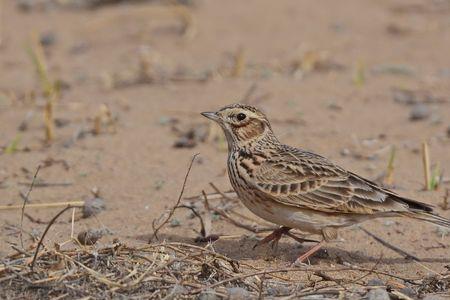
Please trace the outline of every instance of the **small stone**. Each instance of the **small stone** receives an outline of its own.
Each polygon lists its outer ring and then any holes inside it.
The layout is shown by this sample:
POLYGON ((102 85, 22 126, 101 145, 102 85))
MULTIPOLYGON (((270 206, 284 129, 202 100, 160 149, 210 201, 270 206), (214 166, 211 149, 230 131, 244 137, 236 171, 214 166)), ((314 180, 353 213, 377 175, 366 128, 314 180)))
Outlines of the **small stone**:
POLYGON ((447 137, 450 138, 450 124, 447 128, 447 137))
POLYGON ((415 93, 413 91, 401 89, 394 89, 393 92, 393 97, 394 101, 399 103, 409 105, 417 103, 417 101, 415 93))
POLYGON ((54 121, 56 127, 61 128, 65 127, 70 124, 70 120, 68 119, 59 118, 55 118, 54 121))
POLYGON ((165 125, 170 124, 171 118, 166 116, 161 116, 159 119, 158 123, 161 125, 165 125))
POLYGON ((345 148, 341 150, 340 153, 342 156, 346 156, 350 155, 351 152, 350 151, 348 148, 345 148))
POLYGON ((55 33, 51 32, 46 32, 41 34, 40 38, 40 42, 42 46, 46 47, 51 46, 56 43, 56 37, 55 33))
POLYGON ((88 229, 87 231, 83 231, 78 234, 77 238, 79 242, 83 245, 93 245, 105 234, 104 230, 102 230, 88 229))
POLYGON ((28 12, 29 11, 33 9, 34 5, 34 0, 18 0, 17 3, 17 5, 20 10, 28 12))
POLYGON ((238 287, 227 288, 228 295, 230 300, 246 300, 250 298, 250 292, 244 288, 238 287))
POLYGON ((390 220, 386 220, 385 222, 384 220, 384 225, 389 227, 395 225, 396 225, 396 221, 390 220))
POLYGON ((337 111, 341 111, 343 109, 342 106, 341 106, 338 104, 334 102, 330 102, 328 105, 328 108, 331 110, 337 111))
POLYGON ((181 225, 180 221, 176 219, 172 219, 170 222, 170 227, 177 227, 181 225))
POLYGON ((87 42, 83 41, 78 41, 70 47, 69 52, 71 54, 75 54, 73 55, 80 54, 85 52, 89 49, 89 45, 87 42))
MULTIPOLYGON (((176 284, 172 289, 172 291, 170 293, 174 296, 185 294, 187 293, 187 292, 186 288, 180 285, 176 284)), ((175 298, 177 297, 172 297, 175 298)))
POLYGON ((307 295, 309 296, 305 296, 301 297, 301 299, 306 300, 326 300, 331 299, 325 295, 307 295))
POLYGON ((414 299, 414 298, 418 297, 417 296, 416 292, 412 289, 408 287, 406 287, 399 290, 402 294, 403 294, 409 297, 414 299))
POLYGON ((390 300, 390 297, 388 293, 385 289, 378 288, 370 290, 367 294, 367 299, 370 300, 390 300))
POLYGON ((185 136, 181 136, 176 142, 175 140, 174 147, 177 148, 192 148, 196 146, 197 145, 196 141, 192 138, 187 137, 185 136))
POLYGON ((375 278, 371 279, 370 279, 367 284, 369 286, 383 286, 385 285, 383 281, 379 279, 375 278))
POLYGON ((210 290, 206 290, 199 295, 198 299, 201 300, 215 300, 219 299, 217 295, 212 291, 210 290))
POLYGON ((428 106, 424 104, 415 104, 412 108, 410 114, 410 120, 412 121, 416 121, 423 120, 429 117, 430 115, 430 110, 428 106))
POLYGON ((98 197, 97 197, 86 200, 82 212, 83 218, 87 218, 91 216, 95 215, 99 213, 106 208, 106 207, 105 203, 103 199, 98 197))
POLYGON ((274 283, 268 282, 266 285, 266 293, 270 296, 278 296, 278 297, 292 294, 292 287, 291 287, 288 285, 275 282, 274 283))

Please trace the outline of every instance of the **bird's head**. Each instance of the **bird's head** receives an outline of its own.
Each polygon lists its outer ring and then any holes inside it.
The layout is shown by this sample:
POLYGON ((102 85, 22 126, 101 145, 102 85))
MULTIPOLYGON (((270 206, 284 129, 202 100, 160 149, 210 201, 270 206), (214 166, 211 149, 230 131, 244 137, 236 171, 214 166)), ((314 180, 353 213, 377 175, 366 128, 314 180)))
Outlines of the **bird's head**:
POLYGON ((215 112, 203 112, 202 115, 218 123, 222 128, 226 136, 229 148, 230 149, 234 147, 241 147, 253 142, 269 137, 273 138, 272 130, 269 122, 265 115, 258 109, 252 106, 241 104, 233 104, 224 107, 215 112))

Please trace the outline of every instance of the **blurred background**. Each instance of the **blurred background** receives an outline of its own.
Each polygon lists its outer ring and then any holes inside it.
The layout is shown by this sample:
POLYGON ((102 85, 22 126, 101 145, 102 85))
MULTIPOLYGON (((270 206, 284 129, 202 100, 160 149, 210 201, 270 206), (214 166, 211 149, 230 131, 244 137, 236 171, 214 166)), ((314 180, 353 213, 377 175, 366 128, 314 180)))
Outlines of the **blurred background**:
MULTIPOLYGON (((101 197, 106 208, 94 218, 80 216, 75 229, 106 228, 120 239, 135 242, 146 241, 151 233, 151 221, 176 201, 188 163, 194 153, 200 152, 186 186, 186 196, 212 191, 209 181, 225 192, 230 187, 226 173, 226 145, 222 132, 198 114, 236 102, 246 102, 265 110, 280 141, 327 156, 347 168, 395 189, 401 194, 436 205, 438 212, 448 217, 448 200, 450 157, 450 0, 357 0, 335 1, 262 0, 240 1, 174 0, 170 1, 56 0, 2 0, 0 6, 0 206, 21 205, 38 166, 40 166, 29 204, 64 203, 101 197), (424 144, 428 151, 428 177, 424 171, 424 144)), ((447 234, 427 225, 405 222, 393 228, 382 221, 373 221, 374 227, 382 235, 394 234, 400 243, 421 254, 423 242, 438 243, 447 234)), ((20 210, 0 210, 0 255, 5 255, 17 241, 20 210)), ((47 221, 58 211, 53 208, 29 209, 24 221, 28 241, 41 234, 47 221)), ((184 236, 195 237, 192 220, 181 212, 168 230, 174 239, 184 236)), ((65 240, 70 233, 67 218, 53 227, 49 240, 65 240)), ((352 236, 366 254, 377 253, 380 248, 370 247, 364 235, 360 233, 352 236)), ((230 233, 241 232, 227 224, 217 223, 216 231, 230 233)), ((427 250, 427 255, 443 256, 446 249, 427 250)), ((223 245, 223 251, 229 254, 236 250, 223 245)))

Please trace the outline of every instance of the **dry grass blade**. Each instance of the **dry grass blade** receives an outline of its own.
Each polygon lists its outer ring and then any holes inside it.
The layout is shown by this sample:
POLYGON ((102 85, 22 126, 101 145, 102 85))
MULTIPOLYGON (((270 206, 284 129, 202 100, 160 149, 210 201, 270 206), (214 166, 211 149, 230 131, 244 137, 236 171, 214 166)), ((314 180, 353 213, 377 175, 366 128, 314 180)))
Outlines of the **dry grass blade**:
POLYGON ((450 189, 447 188, 444 197, 443 195, 443 200, 441 204, 439 204, 442 209, 444 210, 448 210, 450 208, 449 206, 450 190, 450 189))
POLYGON ((21 210, 20 229, 20 237, 21 247, 24 248, 23 241, 23 220, 25 212, 25 207, 29 200, 29 196, 33 188, 38 174, 41 167, 39 164, 34 175, 32 181, 23 201, 23 205, 21 206, 21 210))
MULTIPOLYGON (((251 297, 266 296, 264 286, 275 280, 292 286, 292 274, 298 272, 308 274, 313 274, 321 278, 325 285, 318 284, 317 279, 308 279, 305 288, 291 290, 291 297, 303 295, 327 294, 333 286, 340 286, 340 291, 350 291, 349 284, 355 289, 355 283, 360 286, 359 294, 364 295, 368 288, 359 282, 370 274, 386 276, 399 279, 416 285, 416 279, 403 278, 399 276, 376 270, 379 260, 370 268, 362 268, 355 266, 339 268, 332 267, 328 268, 305 266, 262 270, 244 263, 239 266, 237 262, 208 248, 179 242, 148 244, 136 248, 117 242, 104 247, 95 248, 83 246, 73 249, 48 250, 40 253, 39 268, 32 272, 26 267, 27 259, 17 259, 0 270, 0 282, 2 288, 17 289, 24 284, 31 287, 30 293, 34 293, 36 289, 52 287, 53 297, 62 297, 67 294, 71 298, 75 297, 77 290, 82 289, 85 293, 95 294, 100 298, 123 295, 143 298, 148 293, 153 294, 156 290, 161 298, 171 296, 192 297, 208 291, 227 297, 227 287, 240 287, 248 291, 251 297), (346 271, 351 271, 358 279, 354 279, 338 276, 346 271), (284 272, 284 276, 276 275, 284 272)), ((439 280, 443 280, 442 275, 439 280)))
POLYGON ((394 162, 396 153, 396 149, 395 146, 392 146, 389 158, 386 174, 385 181, 386 185, 390 186, 393 185, 394 179, 394 162))
POLYGON ((204 220, 204 231, 205 229, 204 236, 206 237, 210 235, 212 228, 211 212, 210 207, 207 196, 204 190, 202 190, 202 193, 204 197, 205 216, 204 220))
POLYGON ((34 65, 39 78, 41 84, 41 88, 46 99, 46 103, 44 107, 44 113, 45 135, 47 142, 51 142, 54 138, 54 104, 57 98, 58 92, 57 84, 51 81, 49 77, 43 49, 41 43, 38 42, 36 37, 34 35, 33 39, 33 46, 28 46, 27 51, 34 65))
POLYGON ((359 228, 368 235, 384 246, 400 254, 406 258, 407 259, 411 259, 415 261, 421 261, 419 258, 393 245, 379 237, 362 227, 360 225, 359 228))
POLYGON ((40 247, 42 244, 45 237, 47 233, 50 228, 58 218, 60 216, 66 211, 71 208, 73 208, 73 207, 69 205, 66 207, 53 217, 49 223, 44 231, 44 232, 39 241, 34 254, 33 259, 30 266, 31 271, 33 271, 34 265, 36 261, 39 251, 40 247))
MULTIPOLYGON (((85 201, 70 201, 66 202, 48 203, 43 203, 29 204, 25 207, 30 208, 52 208, 70 205, 74 207, 82 207, 85 205, 85 201)), ((13 210, 20 209, 24 206, 22 205, 4 205, 0 206, 0 211, 7 210, 13 210)))
POLYGON ((242 47, 238 49, 238 50, 234 56, 234 64, 231 72, 231 76, 234 77, 238 77, 242 75, 245 70, 246 64, 246 58, 244 49, 242 47))
POLYGON ((431 184, 430 165, 429 152, 428 148, 428 144, 425 142, 423 142, 422 147, 422 154, 424 170, 425 184, 425 188, 426 190, 430 190, 431 189, 430 182, 431 184))
MULTIPOLYGON (((225 193, 223 192, 214 185, 214 183, 210 182, 210 186, 221 196, 225 199, 231 201, 235 200, 232 198, 237 198, 237 194, 235 192, 225 193)), ((209 195, 208 197, 210 197, 209 195)))
POLYGON ((251 98, 254 94, 258 87, 257 83, 253 83, 248 89, 245 93, 241 99, 241 103, 249 103, 251 99, 251 98))

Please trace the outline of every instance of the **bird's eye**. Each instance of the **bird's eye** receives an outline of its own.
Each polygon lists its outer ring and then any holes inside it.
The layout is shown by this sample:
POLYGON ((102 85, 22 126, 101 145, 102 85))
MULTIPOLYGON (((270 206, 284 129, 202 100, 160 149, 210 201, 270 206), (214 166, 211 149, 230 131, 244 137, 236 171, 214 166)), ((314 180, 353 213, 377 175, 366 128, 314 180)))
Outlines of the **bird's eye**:
POLYGON ((238 113, 236 117, 238 121, 241 121, 245 119, 246 117, 247 116, 243 113, 238 113))

